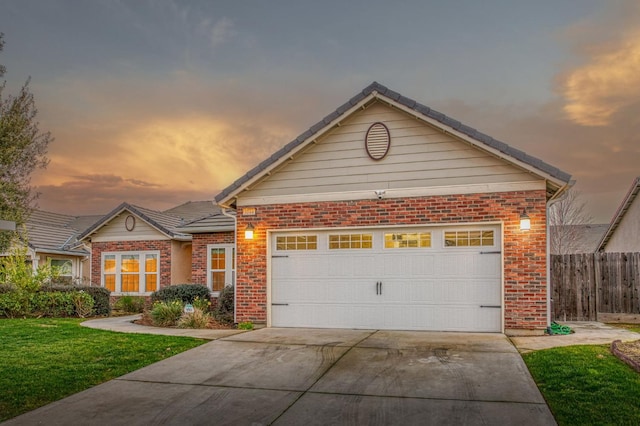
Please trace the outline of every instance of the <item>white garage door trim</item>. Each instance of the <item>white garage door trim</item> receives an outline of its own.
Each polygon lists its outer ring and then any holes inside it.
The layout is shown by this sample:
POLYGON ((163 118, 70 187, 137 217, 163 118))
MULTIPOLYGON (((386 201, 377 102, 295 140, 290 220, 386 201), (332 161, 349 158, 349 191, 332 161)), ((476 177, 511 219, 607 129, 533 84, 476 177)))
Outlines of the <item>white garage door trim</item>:
MULTIPOLYGON (((498 327, 491 326, 492 330, 483 330, 487 331, 504 332, 504 262, 502 254, 504 250, 503 233, 503 224, 499 222, 482 222, 480 223, 417 225, 407 226, 398 226, 338 228, 292 229, 283 230, 273 229, 267 231, 267 326, 273 326, 273 319, 274 307, 272 307, 273 299, 273 261, 282 256, 282 252, 277 252, 274 248, 275 239, 277 235, 313 234, 318 235, 318 243, 323 246, 324 254, 329 254, 328 245, 328 230, 332 234, 354 234, 366 232, 374 233, 376 239, 375 243, 378 254, 383 255, 387 252, 381 251, 384 231, 398 232, 404 230, 415 233, 419 229, 427 230, 433 234, 431 238, 435 238, 430 248, 426 249, 430 254, 469 253, 473 250, 487 252, 499 256, 499 300, 496 305, 496 312, 499 316, 499 323, 498 327), (496 236, 495 246, 485 247, 461 248, 444 246, 444 231, 474 230, 479 228, 491 228, 495 230, 496 236)), ((384 327, 365 327, 369 328, 386 328, 384 327)), ((340 250, 345 254, 348 252, 340 250)))

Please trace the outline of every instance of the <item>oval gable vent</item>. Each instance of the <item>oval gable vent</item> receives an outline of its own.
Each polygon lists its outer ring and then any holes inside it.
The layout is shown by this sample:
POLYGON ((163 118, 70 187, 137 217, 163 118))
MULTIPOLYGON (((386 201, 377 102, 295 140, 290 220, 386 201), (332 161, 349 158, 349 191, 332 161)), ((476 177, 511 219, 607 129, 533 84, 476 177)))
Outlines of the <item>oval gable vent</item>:
POLYGON ((375 160, 380 160, 386 156, 390 147, 390 134, 388 128, 383 123, 377 122, 370 126, 366 134, 365 141, 365 147, 368 155, 375 160))

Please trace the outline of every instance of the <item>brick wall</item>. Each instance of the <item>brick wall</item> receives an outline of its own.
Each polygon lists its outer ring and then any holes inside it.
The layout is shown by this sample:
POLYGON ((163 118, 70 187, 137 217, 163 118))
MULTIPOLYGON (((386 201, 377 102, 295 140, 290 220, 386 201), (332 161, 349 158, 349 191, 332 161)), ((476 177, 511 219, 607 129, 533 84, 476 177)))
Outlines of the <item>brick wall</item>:
POLYGON ((91 280, 93 285, 100 286, 101 282, 102 266, 102 252, 108 252, 139 251, 145 251, 158 250, 160 253, 160 265, 159 287, 162 288, 171 284, 171 240, 148 240, 146 241, 128 241, 106 242, 92 242, 92 257, 91 280))
POLYGON ((192 263, 191 278, 192 282, 205 285, 207 284, 207 245, 212 244, 235 244, 235 234, 231 230, 230 232, 226 232, 203 234, 192 234, 192 263))
POLYGON ((243 217, 242 209, 238 209, 237 228, 241 233, 249 222, 255 226, 254 240, 237 239, 238 264, 236 297, 238 321, 265 322, 267 316, 266 261, 266 229, 308 228, 431 224, 447 224, 502 221, 504 225, 504 257, 505 329, 543 329, 547 326, 546 287, 546 199, 544 190, 510 192, 490 194, 474 194, 393 199, 304 203, 256 206, 256 216, 243 217), (531 219, 531 231, 519 230, 520 216, 524 208, 531 219))

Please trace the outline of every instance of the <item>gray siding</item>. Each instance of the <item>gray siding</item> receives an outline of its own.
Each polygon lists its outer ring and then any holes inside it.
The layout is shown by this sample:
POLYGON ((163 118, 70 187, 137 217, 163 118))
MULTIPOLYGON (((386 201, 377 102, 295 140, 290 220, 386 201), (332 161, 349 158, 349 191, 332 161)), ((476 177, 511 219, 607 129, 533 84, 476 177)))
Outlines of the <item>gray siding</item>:
POLYGON ((640 196, 634 199, 631 205, 618 225, 606 246, 604 251, 609 252, 640 252, 640 196))

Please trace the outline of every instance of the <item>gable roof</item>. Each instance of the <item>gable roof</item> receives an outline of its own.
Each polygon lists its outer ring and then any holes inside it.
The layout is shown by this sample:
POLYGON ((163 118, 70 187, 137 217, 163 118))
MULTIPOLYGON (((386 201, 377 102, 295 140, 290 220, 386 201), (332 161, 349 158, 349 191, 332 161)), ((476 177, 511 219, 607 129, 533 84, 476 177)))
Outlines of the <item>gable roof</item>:
POLYGON ((443 114, 389 89, 377 82, 373 82, 359 93, 290 142, 231 184, 215 197, 216 202, 224 206, 231 206, 230 201, 248 186, 262 178, 270 171, 298 151, 335 126, 359 109, 376 100, 381 100, 391 105, 395 106, 445 130, 455 136, 461 137, 479 147, 494 153, 512 162, 523 166, 548 180, 548 193, 550 197, 570 181, 571 175, 535 157, 529 155, 443 114))
POLYGON ((611 221, 609 227, 603 236, 595 250, 597 251, 604 250, 607 244, 613 236, 618 226, 624 217, 625 214, 629 209, 640 192, 640 177, 637 177, 632 184, 629 190, 618 208, 611 221))
POLYGON ((208 204, 209 213, 219 208, 211 202, 189 202, 165 211, 157 211, 134 205, 124 202, 84 231, 78 238, 80 240, 84 239, 98 231, 116 217, 125 211, 127 211, 137 216, 149 225, 171 239, 184 240, 190 240, 191 236, 187 234, 180 232, 177 228, 185 223, 185 216, 191 218, 200 217, 206 213, 204 203, 208 204))
POLYGON ((50 212, 39 210, 33 210, 25 223, 26 231, 26 238, 28 246, 35 251, 40 252, 75 255, 86 255, 89 253, 81 247, 78 241, 78 236, 92 223, 101 216, 75 216, 50 212))

